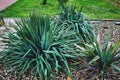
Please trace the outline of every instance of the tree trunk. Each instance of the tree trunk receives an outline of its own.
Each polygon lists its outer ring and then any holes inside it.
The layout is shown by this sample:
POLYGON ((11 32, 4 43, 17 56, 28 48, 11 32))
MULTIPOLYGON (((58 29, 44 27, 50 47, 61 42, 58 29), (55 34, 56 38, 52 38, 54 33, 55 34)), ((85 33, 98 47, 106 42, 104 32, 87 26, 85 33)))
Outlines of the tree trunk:
POLYGON ((47 0, 43 0, 42 5, 43 5, 47 4, 47 0))

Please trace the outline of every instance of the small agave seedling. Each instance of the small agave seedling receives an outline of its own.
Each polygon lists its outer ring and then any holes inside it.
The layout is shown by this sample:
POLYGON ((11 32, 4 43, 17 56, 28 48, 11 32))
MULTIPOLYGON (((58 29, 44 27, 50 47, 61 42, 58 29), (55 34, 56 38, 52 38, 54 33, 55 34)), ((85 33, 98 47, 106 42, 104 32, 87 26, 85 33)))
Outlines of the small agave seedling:
POLYGON ((0 27, 4 25, 5 23, 2 15, 0 13, 0 27))

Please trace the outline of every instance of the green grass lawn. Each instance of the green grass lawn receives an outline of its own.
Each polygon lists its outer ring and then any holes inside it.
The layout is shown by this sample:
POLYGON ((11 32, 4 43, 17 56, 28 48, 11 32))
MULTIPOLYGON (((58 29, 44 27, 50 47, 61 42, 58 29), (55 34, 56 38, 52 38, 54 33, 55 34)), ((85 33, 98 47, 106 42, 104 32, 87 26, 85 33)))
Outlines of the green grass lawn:
MULTIPOLYGON (((6 9, 1 12, 4 17, 27 17, 30 13, 35 12, 41 14, 57 15, 59 12, 60 11, 59 6, 57 0, 48 0, 48 4, 46 5, 41 5, 41 1, 43 0, 18 0, 16 3, 6 9)), ((76 4, 77 8, 81 8, 79 7, 83 6, 83 11, 89 18, 94 19, 120 19, 120 7, 117 7, 107 0, 68 0, 70 1, 66 4, 68 5, 72 4, 76 4)))

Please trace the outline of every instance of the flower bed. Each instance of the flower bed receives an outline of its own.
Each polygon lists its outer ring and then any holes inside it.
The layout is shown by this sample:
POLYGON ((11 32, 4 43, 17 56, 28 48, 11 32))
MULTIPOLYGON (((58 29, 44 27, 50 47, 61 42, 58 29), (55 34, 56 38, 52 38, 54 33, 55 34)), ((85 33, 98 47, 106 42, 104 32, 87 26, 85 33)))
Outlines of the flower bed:
MULTIPOLYGON (((101 21, 103 22, 99 21, 101 22, 95 21, 94 23, 92 20, 93 26, 94 24, 97 28, 96 32, 97 31, 99 33, 100 33, 101 38, 103 42, 102 41, 103 45, 106 37, 106 34, 107 36, 109 30, 111 30, 110 35, 111 33, 111 39, 110 37, 111 43, 114 43, 118 41, 119 39, 120 41, 120 26, 115 25, 113 20, 112 22, 110 21, 111 22, 107 21, 101 21)), ((81 70, 83 71, 77 71, 73 69, 71 69, 71 70, 73 74, 75 79, 78 80, 85 80, 89 78, 89 80, 91 76, 95 75, 96 71, 97 73, 96 69, 93 68, 92 70, 86 69, 81 70)), ((10 80, 8 79, 13 80, 17 79, 16 78, 17 71, 11 72, 9 72, 7 68, 3 69, 5 68, 2 68, 2 64, 0 62, 0 80, 10 80)), ((6 32, 12 29, 11 28, 10 26, 14 24, 11 24, 15 22, 13 20, 9 20, 14 22, 10 23, 12 22, 8 23, 8 21, 5 21, 7 25, 8 26, 3 27, 0 27, 0 44, 1 42, 0 47, 1 49, 0 50, 2 50, 7 47, 4 46, 4 44, 2 44, 2 41, 4 41, 1 36, 3 36, 5 33, 6 32)), ((114 74, 109 74, 108 77, 105 78, 112 80, 110 79, 115 80, 120 79, 120 74, 119 72, 114 74)), ((56 80, 65 80, 67 79, 67 75, 63 74, 60 73, 58 77, 56 77, 56 80)), ((32 80, 32 78, 33 77, 26 77, 28 76, 24 75, 22 80, 30 80, 30 79, 31 78, 31 79, 32 80)), ((81 69, 86 66, 81 67, 83 66, 80 65, 83 63, 80 63, 76 66, 78 66, 80 70, 81 69)))

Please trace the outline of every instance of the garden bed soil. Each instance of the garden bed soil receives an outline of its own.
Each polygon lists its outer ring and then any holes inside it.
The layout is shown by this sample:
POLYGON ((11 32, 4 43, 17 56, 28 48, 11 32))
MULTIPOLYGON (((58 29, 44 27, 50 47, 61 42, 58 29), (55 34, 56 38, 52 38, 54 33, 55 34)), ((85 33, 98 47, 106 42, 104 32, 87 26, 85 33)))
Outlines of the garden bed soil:
MULTIPOLYGON (((96 29, 97 31, 100 35, 101 41, 102 39, 103 43, 102 41, 103 45, 107 36, 108 35, 106 34, 111 34, 111 38, 110 39, 111 43, 114 43, 118 41, 119 39, 120 41, 120 25, 115 25, 115 23, 116 21, 92 21, 92 24, 98 29, 96 29), (110 33, 109 32, 110 30, 110 33)), ((71 69, 75 79, 78 80, 93 80, 92 78, 95 74, 96 73, 98 72, 93 70, 96 70, 93 68, 94 69, 90 71, 90 70, 83 69, 82 68, 81 64, 83 63, 79 63, 78 66, 79 69, 81 69, 83 70, 79 70, 77 71, 73 69, 71 69)), ((3 42, 2 36, 4 36, 7 31, 12 30, 11 27, 14 23, 15 24, 13 19, 6 19, 5 21, 6 25, 1 27, 0 28, 0 51, 4 50, 6 48, 5 44, 1 43, 3 42)), ((10 73, 8 69, 10 68, 2 68, 2 64, 0 62, 0 80, 14 80, 18 77, 16 77, 17 73, 16 71, 12 72, 11 71, 10 73)), ((120 72, 112 74, 107 75, 109 76, 105 78, 108 80, 120 80, 120 72)), ((63 74, 60 73, 58 77, 56 77, 56 80, 67 80, 67 75, 63 74)), ((28 80, 32 80, 32 76, 31 79, 29 78, 31 77, 26 77, 26 76, 25 74, 21 80, 28 80)), ((120 22, 120 21, 118 21, 116 22, 120 22)))

